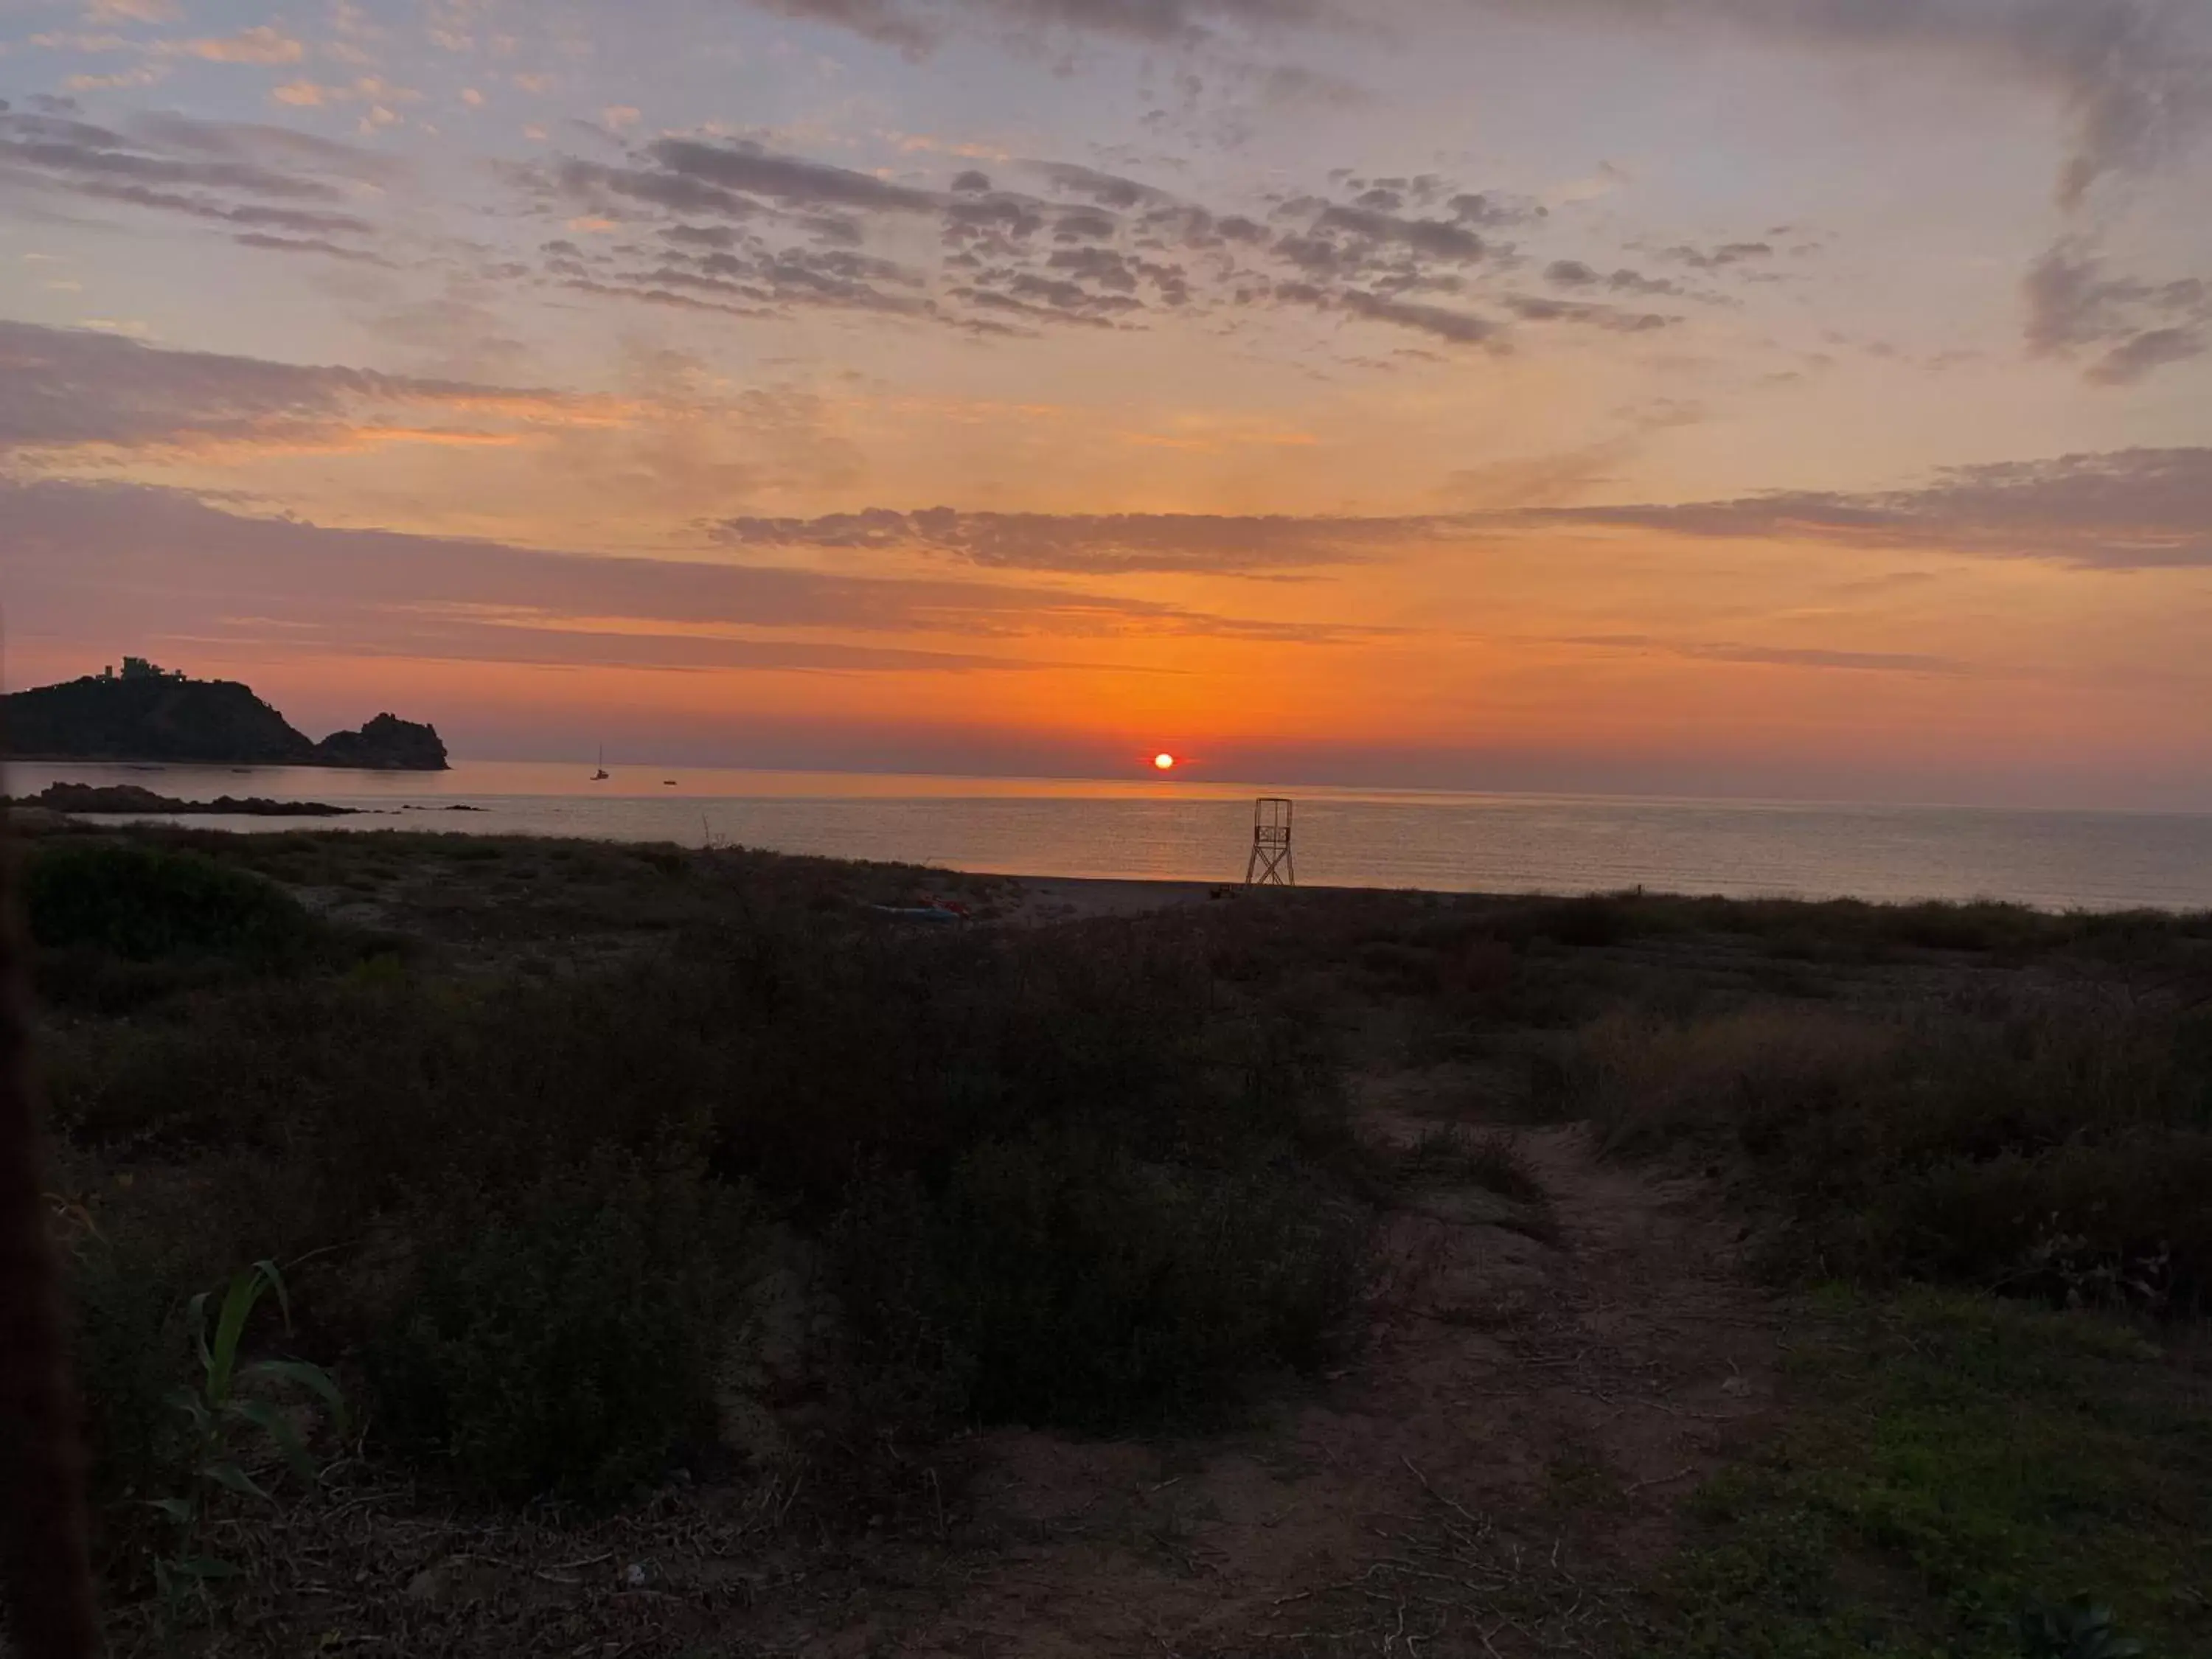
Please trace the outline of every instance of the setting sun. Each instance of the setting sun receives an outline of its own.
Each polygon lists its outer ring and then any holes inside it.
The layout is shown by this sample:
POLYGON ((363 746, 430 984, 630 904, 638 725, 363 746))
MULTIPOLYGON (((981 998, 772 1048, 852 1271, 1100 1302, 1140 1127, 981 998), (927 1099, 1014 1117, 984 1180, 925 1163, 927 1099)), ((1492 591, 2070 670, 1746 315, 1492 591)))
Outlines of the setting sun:
POLYGON ((1154 757, 1152 763, 1156 769, 1163 772, 1173 769, 1177 763, 1176 757, 1170 753, 1161 752, 1154 757))

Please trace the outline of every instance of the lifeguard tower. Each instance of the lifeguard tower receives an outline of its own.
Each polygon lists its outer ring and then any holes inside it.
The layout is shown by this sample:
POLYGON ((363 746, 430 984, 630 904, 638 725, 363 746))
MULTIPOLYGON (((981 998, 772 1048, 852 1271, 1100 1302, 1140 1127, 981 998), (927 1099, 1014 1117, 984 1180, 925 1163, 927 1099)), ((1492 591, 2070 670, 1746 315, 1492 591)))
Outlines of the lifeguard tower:
POLYGON ((1293 802, 1285 798, 1261 798, 1255 804, 1253 843, 1248 864, 1247 885, 1295 886, 1295 870, 1291 848, 1293 802))

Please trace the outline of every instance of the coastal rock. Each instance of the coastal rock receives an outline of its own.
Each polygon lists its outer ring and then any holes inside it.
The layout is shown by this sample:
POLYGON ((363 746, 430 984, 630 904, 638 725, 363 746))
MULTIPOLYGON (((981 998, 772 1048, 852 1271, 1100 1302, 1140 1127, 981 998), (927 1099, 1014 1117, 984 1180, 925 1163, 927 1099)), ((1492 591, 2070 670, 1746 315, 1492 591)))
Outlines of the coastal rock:
POLYGON ((95 786, 80 783, 56 782, 37 795, 17 804, 60 813, 151 813, 301 817, 313 817, 356 815, 358 810, 319 802, 282 801, 259 797, 239 798, 225 795, 210 801, 193 801, 165 796, 136 785, 95 786))
POLYGON ((337 732, 317 744, 242 683, 198 681, 127 658, 124 674, 88 677, 0 697, 0 728, 8 751, 19 760, 123 761, 228 765, 305 765, 391 770, 447 770, 447 751, 434 727, 383 713, 358 730, 337 732))
POLYGON ((317 763, 362 769, 411 770, 442 770, 449 769, 446 748, 432 725, 404 720, 389 713, 380 714, 360 730, 335 732, 315 746, 317 763))

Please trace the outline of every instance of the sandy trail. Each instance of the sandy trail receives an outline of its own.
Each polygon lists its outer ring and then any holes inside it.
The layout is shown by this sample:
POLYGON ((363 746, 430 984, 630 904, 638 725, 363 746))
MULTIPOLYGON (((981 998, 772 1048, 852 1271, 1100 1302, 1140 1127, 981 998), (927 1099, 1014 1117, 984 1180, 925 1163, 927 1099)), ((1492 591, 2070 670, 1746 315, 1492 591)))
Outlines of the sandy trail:
MULTIPOLYGON (((979 1529, 1001 1540, 996 1559, 946 1611, 900 1633, 856 1630, 819 1650, 954 1656, 1461 1654, 1603 1651, 1619 1587, 1657 1560, 1673 1541, 1674 1500, 1758 1431, 1771 1407, 1776 1339, 1772 1310, 1741 1268, 1740 1229, 1707 1183, 1597 1161, 1579 1127, 1512 1131, 1551 1200, 1557 1231, 1547 1241, 1516 1206, 1476 1188, 1442 1182, 1413 1188, 1384 1223, 1386 1272, 1371 1308, 1371 1341, 1353 1365, 1241 1437, 1176 1446, 1087 1443, 1018 1431, 990 1436, 973 1496, 979 1529)), ((1404 1073, 1367 1079, 1362 1117, 1368 1132, 1407 1146, 1454 1099, 1444 1078, 1404 1073)))

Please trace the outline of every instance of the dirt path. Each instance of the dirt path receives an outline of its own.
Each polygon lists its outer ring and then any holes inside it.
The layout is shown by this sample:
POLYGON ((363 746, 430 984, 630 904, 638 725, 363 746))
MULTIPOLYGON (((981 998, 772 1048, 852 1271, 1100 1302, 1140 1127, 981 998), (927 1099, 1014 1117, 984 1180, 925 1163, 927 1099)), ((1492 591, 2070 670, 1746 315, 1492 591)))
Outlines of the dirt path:
MULTIPOLYGON (((1010 1432, 990 1437, 974 1495, 980 1528, 1001 1540, 996 1561, 945 1613, 899 1634, 858 1630, 818 1651, 978 1656, 1471 1654, 1603 1651, 1619 1590, 1667 1550, 1676 1498, 1757 1431, 1771 1402, 1775 1336, 1771 1309, 1740 1270, 1739 1232, 1707 1185, 1595 1161, 1580 1129, 1510 1131, 1547 1194, 1555 1225, 1458 1177, 1413 1185, 1386 1224, 1387 1273, 1372 1309, 1373 1340, 1353 1367, 1243 1437, 1167 1449, 1010 1432)), ((1438 1082, 1406 1073, 1369 1080, 1364 1119, 1370 1133, 1409 1146, 1443 1103, 1438 1082)))

